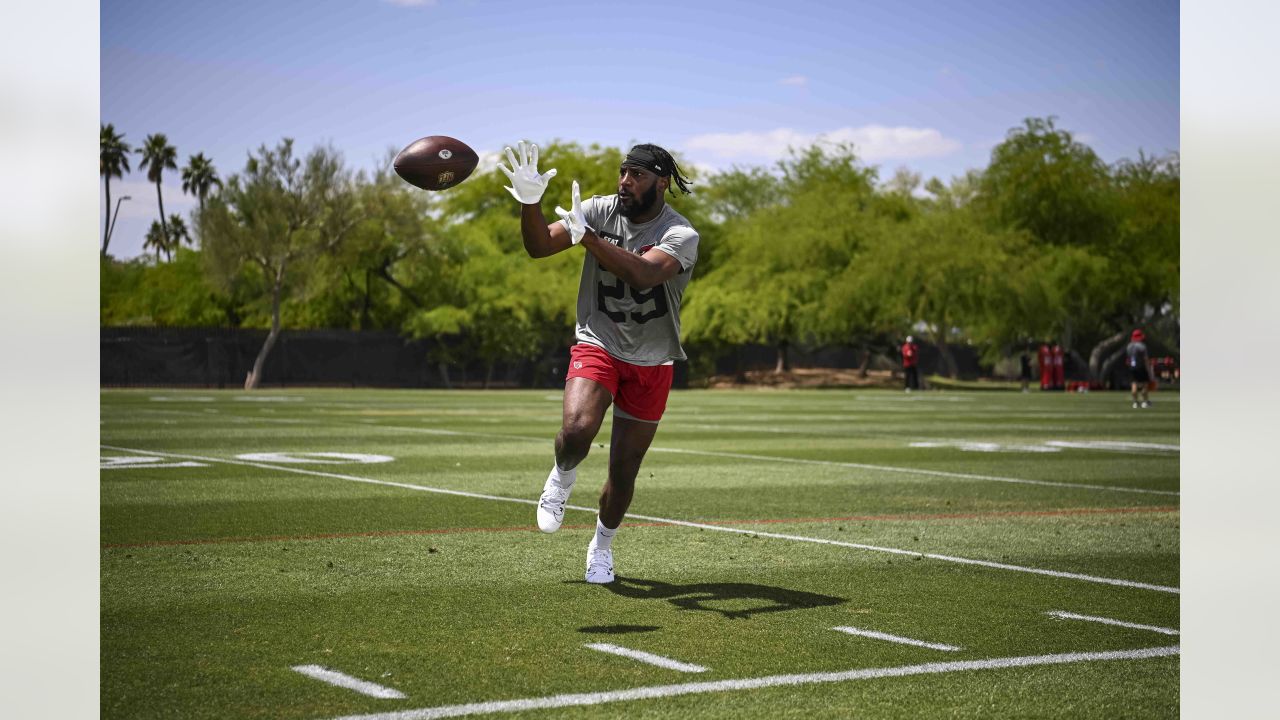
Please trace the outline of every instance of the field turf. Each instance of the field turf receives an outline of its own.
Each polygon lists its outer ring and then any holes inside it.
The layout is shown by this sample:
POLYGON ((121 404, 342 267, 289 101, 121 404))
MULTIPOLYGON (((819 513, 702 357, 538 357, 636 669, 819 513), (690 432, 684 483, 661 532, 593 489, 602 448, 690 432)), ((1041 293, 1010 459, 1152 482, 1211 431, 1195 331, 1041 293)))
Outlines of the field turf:
POLYGON ((606 463, 609 420, 581 468, 564 527, 553 536, 537 532, 533 507, 549 469, 562 399, 557 391, 413 391, 310 389, 247 392, 156 389, 101 391, 101 712, 109 718, 425 718, 467 716, 531 718, 1176 717, 1179 703, 1179 396, 1157 392, 1150 410, 1134 410, 1119 393, 816 391, 677 391, 641 471, 630 515, 614 542, 618 581, 607 587, 583 583, 585 555, 606 463))

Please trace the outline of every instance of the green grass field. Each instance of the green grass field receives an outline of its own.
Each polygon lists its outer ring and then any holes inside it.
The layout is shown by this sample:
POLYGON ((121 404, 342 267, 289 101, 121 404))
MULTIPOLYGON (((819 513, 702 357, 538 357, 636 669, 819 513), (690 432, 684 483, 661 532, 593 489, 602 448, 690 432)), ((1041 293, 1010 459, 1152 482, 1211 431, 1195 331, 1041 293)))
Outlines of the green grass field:
POLYGON ((400 391, 305 389, 248 393, 162 389, 101 392, 101 711, 110 718, 429 718, 473 715, 522 718, 1177 717, 1179 704, 1179 406, 1177 394, 1157 393, 1152 410, 1131 410, 1126 395, 995 392, 787 391, 676 391, 637 483, 631 514, 614 543, 618 581, 609 587, 584 584, 583 569, 608 450, 601 443, 583 463, 564 527, 552 536, 536 531, 534 504, 551 464, 551 441, 560 424, 558 391, 400 391))

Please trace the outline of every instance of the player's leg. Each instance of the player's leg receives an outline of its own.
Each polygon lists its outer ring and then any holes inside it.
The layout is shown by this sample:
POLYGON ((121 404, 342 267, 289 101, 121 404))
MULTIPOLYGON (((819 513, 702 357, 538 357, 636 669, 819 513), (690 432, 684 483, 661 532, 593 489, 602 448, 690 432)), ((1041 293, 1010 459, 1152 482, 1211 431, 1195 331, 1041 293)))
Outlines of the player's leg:
POLYGON ((589 452, 591 444, 599 430, 605 413, 613 398, 608 388, 598 382, 582 377, 573 377, 566 382, 563 404, 562 427, 555 439, 556 465, 565 471, 572 471, 583 461, 589 452))
POLYGON ((556 532, 562 523, 564 510, 576 481, 576 468, 587 455, 617 388, 618 377, 609 357, 599 348, 579 344, 572 349, 570 368, 567 377, 563 402, 562 426, 555 439, 555 461, 544 485, 537 511, 538 526, 544 533, 556 532))
POLYGON ((621 378, 616 398, 610 452, 608 477, 601 494, 596 532, 588 548, 586 580, 592 583, 607 583, 614 581, 612 543, 633 497, 636 478, 645 455, 657 431, 657 425, 664 412, 673 377, 673 367, 669 365, 643 367, 620 363, 621 378))
POLYGON ((600 497, 596 533, 588 547, 586 575, 587 582, 600 584, 612 582, 614 578, 612 543, 634 495, 635 482, 645 455, 657 431, 657 423, 624 416, 622 412, 615 412, 612 433, 608 476, 600 497))
POLYGON ((658 423, 623 418, 615 415, 612 433, 608 477, 602 491, 599 504, 600 511, 599 519, 607 528, 616 529, 621 523, 633 497, 635 481, 644 457, 656 434, 658 423))

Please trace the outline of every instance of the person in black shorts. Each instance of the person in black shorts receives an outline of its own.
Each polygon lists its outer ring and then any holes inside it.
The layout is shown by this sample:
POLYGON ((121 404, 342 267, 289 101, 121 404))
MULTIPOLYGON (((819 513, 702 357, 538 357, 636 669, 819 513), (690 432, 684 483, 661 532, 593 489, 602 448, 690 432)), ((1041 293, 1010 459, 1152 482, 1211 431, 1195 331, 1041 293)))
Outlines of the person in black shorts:
POLYGON ((1148 397, 1148 390, 1150 381, 1153 375, 1147 348, 1144 342, 1145 336, 1141 329, 1135 329, 1131 335, 1131 341, 1126 348, 1126 362, 1131 374, 1131 387, 1132 405, 1134 409, 1151 407, 1148 397))

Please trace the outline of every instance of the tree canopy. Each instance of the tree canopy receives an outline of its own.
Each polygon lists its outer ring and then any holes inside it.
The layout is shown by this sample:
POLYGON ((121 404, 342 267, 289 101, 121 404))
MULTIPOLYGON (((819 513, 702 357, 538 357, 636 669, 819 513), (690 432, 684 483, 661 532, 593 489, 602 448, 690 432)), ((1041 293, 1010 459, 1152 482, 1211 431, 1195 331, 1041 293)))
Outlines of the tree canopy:
MULTIPOLYGON (((682 326, 687 344, 712 351, 752 342, 777 348, 777 368, 786 368, 791 346, 839 345, 887 349, 909 332, 926 337, 941 349, 946 369, 951 345, 971 345, 991 363, 1031 340, 1057 339, 1102 372, 1117 343, 1139 324, 1151 335, 1176 326, 1179 303, 1179 165, 1177 156, 1139 156, 1109 165, 1052 118, 1030 118, 992 150, 990 164, 943 182, 899 167, 885 180, 849 146, 819 144, 797 149, 772 168, 735 168, 693 176, 695 195, 667 198, 700 232, 699 262, 683 303, 682 326)), ((200 248, 178 247, 185 225, 180 216, 159 217, 148 247, 173 259, 170 269, 144 259, 120 263, 103 256, 103 324, 210 324, 272 328, 255 373, 281 326, 396 330, 408 338, 431 339, 442 371, 457 362, 495 363, 548 356, 571 342, 581 254, 573 250, 534 261, 522 249, 518 206, 503 189, 507 179, 486 164, 457 188, 434 194, 409 187, 390 171, 390 158, 373 174, 352 173, 335 150, 321 146, 298 158, 290 139, 251 154, 242 170, 222 181, 204 154, 193 155, 183 173, 184 189, 203 199, 192 218, 200 248), (172 308, 162 308, 166 289, 173 292, 172 308)), ((568 203, 568 183, 577 178, 585 195, 614 193, 623 149, 554 140, 541 145, 541 167, 559 170, 542 202, 544 217, 568 203)), ((152 181, 173 161, 164 135, 151 135, 142 152, 152 181)), ((128 147, 109 125, 103 127, 102 173, 108 181, 128 147)))

